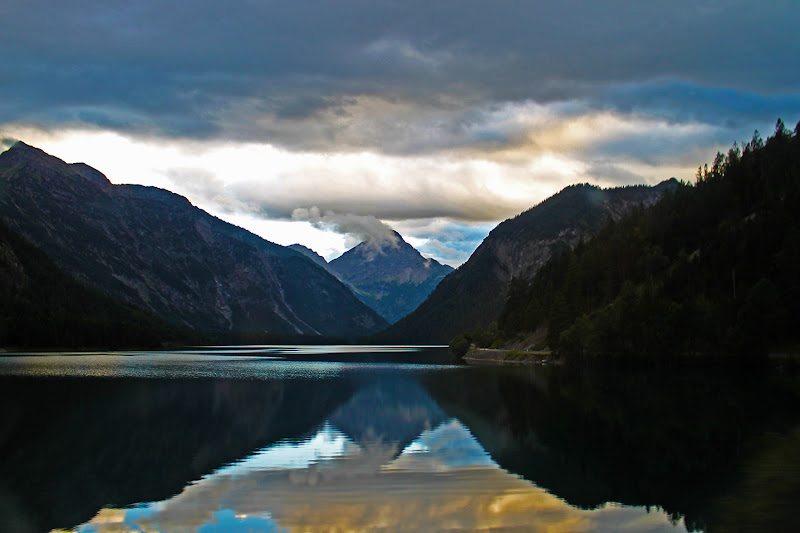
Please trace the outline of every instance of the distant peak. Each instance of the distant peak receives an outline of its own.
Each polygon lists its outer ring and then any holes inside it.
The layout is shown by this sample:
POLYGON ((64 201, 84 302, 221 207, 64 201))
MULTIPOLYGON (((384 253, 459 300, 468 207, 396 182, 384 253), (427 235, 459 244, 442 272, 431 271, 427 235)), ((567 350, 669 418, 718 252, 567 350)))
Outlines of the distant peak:
POLYGON ((42 150, 38 148, 29 145, 20 140, 15 142, 8 148, 7 153, 11 154, 15 154, 31 156, 35 155, 42 156, 53 157, 48 154, 42 150))
POLYGON ((8 162, 12 164, 25 163, 32 163, 42 168, 47 168, 54 169, 60 173, 67 175, 78 176, 95 184, 104 187, 112 184, 103 173, 84 163, 77 163, 69 164, 57 157, 47 153, 39 148, 31 146, 21 141, 16 141, 8 150, 0 154, 0 160, 8 162))
POLYGON ((10 137, 0 137, 0 152, 7 150, 20 141, 10 137))
POLYGON ((677 187, 681 183, 674 177, 670 178, 662 181, 656 185, 655 189, 667 189, 672 190, 677 187))
POLYGON ((372 238, 362 243, 368 245, 382 247, 389 245, 395 247, 399 244, 404 244, 405 242, 401 235, 393 229, 379 236, 372 236, 372 238))
POLYGON ((17 141, 7 150, 0 155, 0 161, 13 165, 25 163, 31 163, 42 167, 57 168, 61 170, 67 167, 67 163, 60 159, 47 153, 40 149, 29 145, 21 141, 17 141))
MULTIPOLYGON (((16 140, 16 141, 11 142, 9 149, 19 149, 32 148, 31 146, 27 144, 20 140, 16 140)), ((11 139, 6 139, 7 142, 11 139)))
POLYGON ((394 249, 411 247, 402 237, 398 232, 392 230, 379 236, 371 235, 368 239, 361 242, 357 245, 349 250, 358 253, 367 254, 373 258, 377 255, 381 255, 390 250, 394 249))

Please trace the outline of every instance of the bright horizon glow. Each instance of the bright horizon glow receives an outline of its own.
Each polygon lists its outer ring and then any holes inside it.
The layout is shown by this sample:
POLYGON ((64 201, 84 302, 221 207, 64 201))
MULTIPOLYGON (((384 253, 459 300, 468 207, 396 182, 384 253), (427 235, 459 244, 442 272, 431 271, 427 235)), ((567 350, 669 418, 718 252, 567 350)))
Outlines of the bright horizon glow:
MULTIPOLYGON (((248 230, 269 241, 286 246, 297 243, 310 248, 330 262, 354 245, 354 237, 338 233, 328 226, 290 218, 293 210, 313 207, 346 215, 373 216, 397 231, 425 256, 456 268, 464 262, 494 226, 549 197, 570 184, 587 182, 606 187, 637 183, 652 185, 671 177, 690 181, 696 168, 695 159, 685 162, 671 158, 647 161, 621 156, 611 159, 593 154, 595 144, 612 146, 645 136, 650 129, 668 142, 709 132, 706 126, 691 124, 672 127, 662 121, 643 120, 604 113, 551 121, 539 105, 508 109, 504 119, 518 129, 520 123, 531 129, 520 142, 501 151, 455 151, 403 156, 367 151, 319 152, 293 151, 266 143, 141 137, 95 128, 48 130, 21 125, 6 126, 0 133, 37 147, 69 163, 82 162, 96 168, 116 184, 133 183, 164 188, 188 198, 191 203, 217 217, 248 230), (528 107, 535 116, 525 118, 528 107)), ((723 145, 707 149, 710 158, 723 145)))
MULTIPOLYGON (((180 143, 150 139, 138 139, 107 131, 73 130, 51 133, 31 128, 20 128, 13 133, 25 142, 70 163, 83 162, 102 172, 115 184, 133 183, 163 188, 187 197, 193 204, 226 221, 246 229, 272 242, 286 246, 297 243, 312 249, 330 261, 348 250, 345 235, 314 226, 308 222, 273 217, 248 202, 248 194, 271 194, 274 189, 281 187, 286 176, 290 175, 296 185, 297 180, 306 180, 305 188, 297 191, 298 198, 316 186, 315 177, 320 175, 325 164, 333 180, 339 180, 330 192, 345 191, 351 188, 377 190, 378 186, 369 186, 371 168, 377 169, 373 177, 388 191, 404 172, 409 172, 410 181, 419 169, 435 171, 430 161, 421 159, 414 161, 372 153, 338 154, 297 154, 266 145, 201 142, 180 143)), ((506 177, 498 163, 478 160, 466 164, 483 177, 479 188, 492 194, 498 201, 525 208, 519 198, 539 198, 554 193, 536 184, 506 177)), ((450 194, 467 198, 472 191, 456 181, 447 181, 441 185, 450 194)), ((468 254, 458 261, 429 252, 424 255, 455 267, 462 263, 468 254)), ((457 177, 464 169, 465 163, 444 162, 449 174, 457 177)), ((425 248, 430 239, 404 235, 417 248, 425 248)), ((564 167, 564 163, 546 157, 542 164, 554 171, 564 167)), ((413 196, 413 184, 405 183, 396 192, 413 196)), ((499 218, 490 222, 492 226, 503 220, 499 218)))
POLYGON ((768 136, 779 116, 792 130, 800 117, 800 70, 788 68, 800 54, 795 22, 800 16, 800 5, 783 2, 594 2, 475 2, 457 10, 442 9, 427 1, 318 3, 311 9, 302 2, 238 2, 221 8, 218 2, 194 0, 187 5, 141 0, 123 7, 101 2, 71 3, 44 1, 6 3, 0 23, 5 76, 0 88, 0 146, 16 138, 70 162, 84 161, 115 182, 158 186, 187 197, 194 205, 280 244, 303 244, 330 260, 369 235, 355 229, 392 227, 425 255, 452 266, 463 264, 492 228, 576 182, 608 187, 658 183, 671 177, 691 182, 698 166, 712 162, 717 151, 751 138, 755 128, 768 136), (290 220, 295 211, 322 214, 316 221, 290 220), (742 47, 743 28, 754 45, 742 47), (357 221, 345 228, 335 220, 357 221))

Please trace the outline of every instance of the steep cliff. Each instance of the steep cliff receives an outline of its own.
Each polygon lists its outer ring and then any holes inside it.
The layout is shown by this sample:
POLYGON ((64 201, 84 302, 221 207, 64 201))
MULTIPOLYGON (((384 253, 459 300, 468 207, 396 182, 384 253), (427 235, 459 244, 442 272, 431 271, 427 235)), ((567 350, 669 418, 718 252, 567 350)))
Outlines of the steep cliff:
POLYGON ((0 221, 0 348, 81 348, 100 347, 104 348, 157 347, 165 343, 179 344, 193 342, 196 336, 153 315, 100 293, 70 277, 59 269, 48 256, 17 235, 0 221))

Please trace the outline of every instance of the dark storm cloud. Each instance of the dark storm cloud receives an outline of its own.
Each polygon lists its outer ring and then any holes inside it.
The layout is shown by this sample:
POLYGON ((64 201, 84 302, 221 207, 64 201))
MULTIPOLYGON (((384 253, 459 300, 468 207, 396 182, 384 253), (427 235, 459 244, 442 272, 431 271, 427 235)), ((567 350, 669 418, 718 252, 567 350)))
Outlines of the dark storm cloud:
MULTIPOLYGON (((645 113, 652 117, 660 117, 675 123, 698 122, 717 125, 720 129, 737 131, 751 129, 748 133, 752 133, 753 124, 765 121, 773 121, 778 117, 786 117, 789 121, 800 119, 800 92, 772 94, 763 94, 721 87, 711 87, 674 81, 639 84, 622 84, 609 89, 596 97, 592 103, 596 106, 607 105, 625 113, 645 113)), ((726 143, 728 139, 720 139, 726 143)))
POLYGON ((223 137, 265 141, 296 149, 331 150, 372 148, 398 154, 508 141, 500 132, 474 127, 484 109, 496 104, 525 101, 548 102, 583 101, 594 108, 672 115, 676 121, 689 119, 733 124, 766 114, 797 117, 800 70, 793 67, 800 52, 795 26, 800 14, 795 2, 701 1, 524 2, 464 1, 251 1, 131 2, 35 0, 5 3, 0 9, 0 51, 3 61, 0 95, 0 122, 87 124, 140 133, 193 137, 223 137))

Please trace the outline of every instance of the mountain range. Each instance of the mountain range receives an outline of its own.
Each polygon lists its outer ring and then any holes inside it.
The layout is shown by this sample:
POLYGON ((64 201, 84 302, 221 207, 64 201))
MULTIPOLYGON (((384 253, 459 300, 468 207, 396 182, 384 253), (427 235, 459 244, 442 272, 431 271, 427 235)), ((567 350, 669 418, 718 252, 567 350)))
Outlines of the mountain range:
POLYGON ((484 240, 467 261, 442 281, 425 301, 413 312, 373 338, 375 342, 432 343, 445 343, 460 333, 480 327, 485 328, 497 320, 505 302, 509 286, 513 279, 530 280, 555 252, 573 247, 594 235, 608 220, 618 220, 636 206, 651 206, 664 192, 677 186, 677 180, 671 179, 653 187, 641 185, 607 189, 603 189, 587 184, 569 186, 536 206, 498 225, 484 240))
POLYGON ((293 244, 287 247, 305 255, 312 260, 327 270, 328 268, 328 263, 325 258, 318 254, 313 250, 303 245, 299 244, 293 244))
POLYGON ((359 299, 377 312, 390 323, 394 323, 414 310, 421 304, 445 276, 452 272, 453 268, 421 255, 419 251, 406 242, 399 233, 393 232, 392 238, 376 242, 363 242, 329 262, 312 250, 297 243, 289 247, 304 254, 327 269, 350 287, 359 299))
POLYGON ((82 163, 68 164, 20 141, 0 156, 0 223, 49 256, 57 268, 83 284, 118 301, 189 330, 265 332, 288 335, 320 335, 352 338, 370 336, 370 341, 396 343, 444 343, 460 332, 487 326, 498 319, 512 280, 531 280, 551 256, 593 236, 608 220, 618 220, 636 206, 650 206, 666 191, 678 185, 673 178, 654 187, 642 186, 602 189, 586 184, 571 186, 495 228, 464 264, 456 270, 424 257, 397 233, 384 242, 363 242, 330 262, 302 245, 280 246, 221 220, 192 205, 186 198, 159 188, 136 185, 113 185, 102 173, 82 163))
POLYGON ((270 242, 219 219, 192 205, 186 198, 156 187, 112 184, 102 173, 82 163, 70 164, 19 141, 0 156, 0 219, 9 229, 49 256, 57 267, 75 279, 115 299, 161 317, 177 325, 194 330, 265 332, 279 334, 325 335, 353 338, 381 330, 388 323, 354 296, 352 291, 326 270, 302 254, 270 242))

